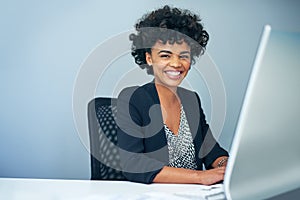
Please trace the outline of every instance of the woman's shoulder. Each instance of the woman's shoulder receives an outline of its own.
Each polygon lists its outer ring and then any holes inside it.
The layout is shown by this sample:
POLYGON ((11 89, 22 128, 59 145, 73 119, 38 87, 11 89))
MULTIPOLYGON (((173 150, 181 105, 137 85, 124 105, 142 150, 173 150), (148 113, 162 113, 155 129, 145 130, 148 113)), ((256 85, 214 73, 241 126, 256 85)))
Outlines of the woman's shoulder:
POLYGON ((198 99, 198 95, 197 92, 196 92, 192 90, 181 87, 178 87, 177 91, 179 95, 180 96, 184 97, 185 96, 196 96, 198 99))
POLYGON ((155 88, 155 84, 151 82, 140 86, 130 86, 123 88, 119 94, 119 96, 125 94, 123 93, 128 94, 132 94, 137 95, 135 94, 151 93, 155 91, 156 90, 155 88))
POLYGON ((124 88, 119 94, 118 99, 123 99, 125 98, 131 101, 135 101, 140 102, 140 101, 144 102, 155 101, 155 99, 158 99, 156 88, 154 83, 150 82, 140 86, 132 86, 124 88))

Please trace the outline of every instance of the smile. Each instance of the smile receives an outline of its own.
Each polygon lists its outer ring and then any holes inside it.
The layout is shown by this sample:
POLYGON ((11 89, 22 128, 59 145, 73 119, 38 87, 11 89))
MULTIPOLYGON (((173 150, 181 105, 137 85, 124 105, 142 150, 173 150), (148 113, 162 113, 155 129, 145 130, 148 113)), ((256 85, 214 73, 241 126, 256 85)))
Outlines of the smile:
POLYGON ((178 71, 168 70, 169 71, 165 71, 165 72, 169 78, 174 79, 179 79, 181 77, 182 71, 178 71))

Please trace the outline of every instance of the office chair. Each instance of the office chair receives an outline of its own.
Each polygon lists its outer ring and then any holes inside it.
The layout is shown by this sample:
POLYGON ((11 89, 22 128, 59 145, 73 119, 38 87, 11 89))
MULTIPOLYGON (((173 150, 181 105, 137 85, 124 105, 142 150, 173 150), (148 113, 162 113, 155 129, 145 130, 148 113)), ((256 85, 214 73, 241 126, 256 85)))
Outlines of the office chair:
POLYGON ((88 115, 89 133, 90 143, 91 175, 91 180, 126 180, 121 171, 119 153, 117 146, 117 126, 115 121, 116 111, 116 98, 105 98, 99 97, 90 101, 88 105, 88 115))

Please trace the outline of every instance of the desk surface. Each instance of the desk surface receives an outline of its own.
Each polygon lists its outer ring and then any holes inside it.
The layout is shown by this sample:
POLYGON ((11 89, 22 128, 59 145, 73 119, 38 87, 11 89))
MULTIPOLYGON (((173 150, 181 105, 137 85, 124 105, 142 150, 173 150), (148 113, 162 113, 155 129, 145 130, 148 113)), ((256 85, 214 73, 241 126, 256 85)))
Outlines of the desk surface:
MULTIPOLYGON (((78 180, 29 179, 0 178, 0 199, 11 200, 30 200, 48 200, 52 199, 59 200, 63 199, 72 200, 83 200, 81 199, 90 200, 105 200, 109 199, 111 200, 120 199, 124 200, 128 199, 133 200, 170 199, 176 200, 191 199, 196 199, 201 200, 212 189, 210 186, 206 186, 190 184, 149 184, 151 185, 130 182, 126 181, 100 181, 78 180)), ((216 188, 221 190, 222 185, 215 186, 216 188)))

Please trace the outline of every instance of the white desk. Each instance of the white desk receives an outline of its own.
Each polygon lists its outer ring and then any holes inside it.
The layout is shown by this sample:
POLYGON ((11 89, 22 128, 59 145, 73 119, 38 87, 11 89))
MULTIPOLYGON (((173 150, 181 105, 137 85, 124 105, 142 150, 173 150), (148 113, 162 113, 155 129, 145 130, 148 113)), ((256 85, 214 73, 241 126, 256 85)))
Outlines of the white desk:
MULTIPOLYGON (((22 179, 0 178, 0 199, 3 200, 60 200, 83 200, 114 200, 119 199, 124 200, 128 199, 133 200, 173 199, 171 200, 195 199, 200 200, 207 194, 211 187, 207 186, 188 184, 149 184, 151 185, 122 181, 100 181, 78 180, 63 180, 41 179, 22 179)), ((222 185, 218 185, 219 188, 220 190, 222 185)))

